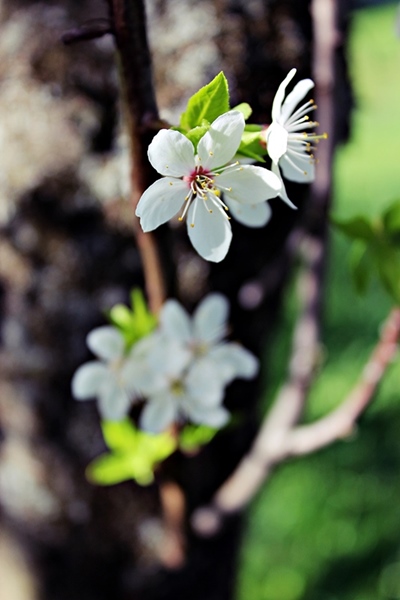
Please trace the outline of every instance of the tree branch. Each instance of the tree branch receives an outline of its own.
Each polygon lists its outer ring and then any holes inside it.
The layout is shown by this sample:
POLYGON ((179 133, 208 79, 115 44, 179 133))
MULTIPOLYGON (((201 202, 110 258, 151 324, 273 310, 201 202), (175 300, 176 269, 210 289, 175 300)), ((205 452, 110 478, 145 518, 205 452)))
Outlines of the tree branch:
MULTIPOLYGON (((147 149, 155 131, 165 126, 159 119, 152 79, 151 57, 147 39, 145 8, 143 0, 108 0, 110 8, 112 26, 118 51, 121 82, 125 103, 125 113, 131 145, 132 168, 131 173, 132 203, 135 210, 139 197, 153 181, 154 175, 147 157, 147 149)), ((158 312, 166 298, 166 287, 155 235, 151 233, 143 233, 137 219, 135 219, 135 233, 142 260, 145 278, 145 284, 150 308, 154 313, 158 312)))

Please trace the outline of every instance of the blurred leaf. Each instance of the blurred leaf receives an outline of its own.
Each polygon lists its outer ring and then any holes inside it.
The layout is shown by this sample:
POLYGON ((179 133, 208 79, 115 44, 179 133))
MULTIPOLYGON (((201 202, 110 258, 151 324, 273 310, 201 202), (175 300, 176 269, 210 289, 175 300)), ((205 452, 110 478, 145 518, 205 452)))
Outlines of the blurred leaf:
POLYGON ((179 437, 179 444, 182 450, 187 452, 191 452, 196 450, 200 447, 210 442, 219 430, 214 428, 203 425, 194 425, 190 424, 185 426, 182 430, 179 437))
POLYGON ((385 288, 398 305, 400 302, 400 249, 384 244, 380 244, 376 249, 375 255, 376 257, 379 276, 385 288))
POLYGON ((134 289, 131 293, 131 302, 132 310, 122 304, 118 304, 111 308, 109 312, 109 320, 120 330, 124 337, 128 348, 141 339, 153 331, 157 323, 156 317, 148 310, 147 305, 142 292, 140 289, 134 289))
POLYGON ((352 239, 359 239, 367 241, 371 241, 376 238, 376 232, 372 223, 364 216, 357 216, 345 221, 332 217, 331 218, 332 224, 346 235, 352 239))
POLYGON ((154 479, 154 470, 157 464, 161 462, 175 451, 177 443, 173 436, 168 431, 160 434, 151 434, 138 429, 134 425, 128 418, 118 422, 102 421, 102 428, 105 441, 111 452, 103 454, 88 465, 86 472, 89 481, 102 485, 111 485, 134 478, 140 485, 149 485, 154 479))
POLYGON ((351 247, 350 260, 350 267, 355 287, 358 293, 363 294, 366 292, 370 280, 373 267, 372 264, 372 258, 369 253, 367 244, 360 240, 355 240, 351 247))
POLYGON ((229 111, 229 94, 228 83, 223 72, 220 72, 210 83, 203 87, 190 98, 187 105, 186 111, 181 115, 180 126, 184 131, 188 131, 201 125, 204 119, 211 123, 219 116, 229 111))
POLYGON ((384 230, 387 235, 396 243, 400 242, 400 200, 397 200, 383 213, 382 218, 384 230))

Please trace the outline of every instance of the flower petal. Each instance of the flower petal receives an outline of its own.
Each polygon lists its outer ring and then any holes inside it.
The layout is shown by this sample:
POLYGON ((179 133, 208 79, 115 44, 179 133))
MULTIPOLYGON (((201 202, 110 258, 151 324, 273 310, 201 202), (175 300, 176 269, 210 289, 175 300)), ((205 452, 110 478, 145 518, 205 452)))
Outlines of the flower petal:
POLYGON ((307 183, 313 181, 315 176, 315 167, 314 162, 307 152, 300 155, 299 154, 293 155, 289 151, 287 155, 283 156, 279 164, 286 179, 301 183, 307 183))
POLYGON ((222 294, 212 293, 206 296, 197 308, 193 316, 193 326, 195 339, 201 342, 211 345, 219 341, 226 335, 227 329, 227 321, 229 310, 229 302, 222 294))
POLYGON ((296 84, 291 93, 289 93, 282 105, 281 112, 280 121, 282 124, 286 122, 293 112, 296 107, 300 102, 306 95, 314 86, 314 82, 310 79, 303 79, 296 84))
POLYGON ((276 122, 273 122, 268 128, 266 134, 267 151, 270 157, 273 162, 277 163, 280 159, 287 151, 288 139, 288 132, 283 126, 276 122))
POLYGON ((106 361, 110 361, 122 357, 125 345, 124 339, 121 333, 115 328, 111 326, 102 326, 91 331, 86 338, 86 343, 91 351, 100 358, 106 361))
POLYGON ((170 177, 165 177, 158 180, 149 187, 142 195, 136 209, 136 216, 141 217, 141 226, 144 232, 152 231, 175 216, 183 205, 186 196, 189 190, 186 182, 170 177))
POLYGON ((249 350, 236 343, 221 344, 213 348, 210 352, 208 359, 214 361, 215 365, 218 369, 220 375, 223 380, 225 385, 236 378, 251 379, 257 374, 259 367, 259 361, 249 350))
POLYGON ((280 171, 279 166, 274 163, 272 163, 271 168, 274 173, 281 179, 282 187, 279 196, 285 203, 293 209, 297 210, 297 207, 292 203, 287 194, 286 190, 280 171))
POLYGON ((220 116, 212 123, 210 128, 204 136, 200 139, 197 150, 199 161, 203 168, 208 169, 224 166, 232 160, 238 150, 245 125, 244 116, 238 111, 230 111, 220 116))
POLYGON ((221 406, 211 408, 198 405, 191 404, 187 411, 188 416, 191 421, 197 424, 201 424, 216 428, 221 428, 227 423, 230 417, 230 413, 225 408, 221 406))
POLYGON ((195 168, 194 146, 189 139, 180 132, 167 129, 162 129, 155 136, 149 146, 148 151, 148 157, 151 164, 157 172, 164 176, 181 177, 190 174, 195 168))
POLYGON ((237 202, 232 199, 226 199, 227 203, 230 210, 230 214, 238 221, 244 225, 255 228, 262 227, 271 219, 272 212, 268 202, 250 205, 237 202))
POLYGON ((229 249, 232 237, 231 227, 228 218, 217 209, 210 213, 201 199, 197 199, 190 205, 187 221, 188 234, 192 244, 196 251, 206 260, 214 262, 219 262, 224 259, 229 249))
POLYGON ((206 356, 195 361, 189 369, 185 379, 185 383, 187 392, 187 402, 193 402, 206 406, 216 406, 222 403, 224 395, 224 391, 225 383, 220 375, 218 366, 206 356))
POLYGON ((173 339, 176 339, 187 343, 192 337, 192 326, 189 316, 182 306, 175 300, 167 300, 164 304, 160 312, 159 318, 162 331, 168 336, 173 339))
POLYGON ((177 416, 177 405, 172 395, 167 392, 165 394, 154 397, 147 402, 144 407, 140 416, 140 427, 144 430, 153 433, 158 433, 164 430, 176 420, 177 416))
POLYGON ((224 195, 227 200, 231 199, 246 204, 256 204, 277 196, 281 188, 281 182, 277 176, 268 169, 251 165, 243 165, 237 169, 220 175, 217 181, 218 186, 229 188, 229 191, 224 191, 224 195))
POLYGON ((131 403, 128 393, 123 388, 119 386, 115 378, 110 377, 104 385, 99 391, 98 406, 101 417, 106 420, 117 421, 121 420, 128 414, 131 403))
POLYGON ((274 98, 273 102, 272 111, 272 121, 280 121, 279 116, 280 118, 282 104, 284 99, 286 88, 289 83, 295 75, 297 71, 296 69, 292 69, 286 77, 279 86, 274 98))
POLYGON ((78 368, 73 377, 71 384, 73 396, 78 400, 84 400, 96 397, 100 388, 110 375, 109 369, 102 363, 98 361, 91 361, 78 368))

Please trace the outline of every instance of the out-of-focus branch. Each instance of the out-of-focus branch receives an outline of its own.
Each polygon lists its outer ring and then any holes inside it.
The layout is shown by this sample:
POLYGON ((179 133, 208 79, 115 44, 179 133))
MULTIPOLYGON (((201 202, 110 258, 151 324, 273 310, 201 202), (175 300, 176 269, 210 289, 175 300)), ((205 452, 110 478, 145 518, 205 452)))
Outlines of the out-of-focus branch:
MULTIPOLYGON (((147 148, 155 132, 163 126, 159 118, 152 79, 151 57, 147 39, 145 8, 143 0, 108 0, 110 8, 112 27, 119 56, 119 65, 125 105, 125 113, 131 145, 132 166, 131 171, 132 202, 134 209, 142 193, 153 182, 153 174, 147 156, 147 148)), ((135 233, 144 269, 146 289, 151 310, 157 314, 166 297, 165 283, 155 235, 150 233, 144 233, 135 219, 135 233)))
POLYGON ((397 351, 400 334, 400 308, 393 308, 383 326, 380 338, 363 370, 360 379, 346 399, 333 411, 325 417, 312 424, 297 427, 291 434, 287 444, 287 453, 294 455, 300 455, 310 453, 328 445, 339 439, 347 437, 352 432, 356 422, 359 417, 372 401, 376 389, 397 351))
POLYGON ((316 85, 316 101, 319 109, 318 116, 322 130, 328 133, 328 142, 321 145, 316 178, 311 189, 311 194, 307 217, 310 234, 305 237, 303 248, 304 268, 300 282, 302 300, 298 319, 294 333, 288 378, 278 395, 259 432, 248 455, 241 461, 234 472, 215 494, 209 506, 199 508, 194 513, 192 519, 193 528, 201 535, 213 535, 221 527, 224 516, 242 509, 269 476, 273 468, 287 457, 287 439, 300 417, 313 377, 316 356, 318 350, 321 309, 321 295, 325 257, 327 217, 331 196, 331 171, 333 147, 333 115, 334 53, 338 37, 336 29, 336 0, 313 0, 311 7, 314 27, 313 74, 316 85))

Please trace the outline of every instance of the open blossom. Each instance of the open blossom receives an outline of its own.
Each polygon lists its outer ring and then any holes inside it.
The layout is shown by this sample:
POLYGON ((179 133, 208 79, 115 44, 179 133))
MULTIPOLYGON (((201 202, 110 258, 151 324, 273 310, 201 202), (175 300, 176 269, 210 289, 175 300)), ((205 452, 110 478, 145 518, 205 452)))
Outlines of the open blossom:
POLYGON ((90 361, 77 369, 72 380, 72 392, 74 397, 79 400, 85 400, 97 397, 99 410, 102 417, 109 420, 118 420, 123 418, 127 413, 133 400, 137 397, 135 389, 135 370, 132 371, 131 365, 127 365, 125 354, 125 342, 120 332, 112 326, 105 326, 94 329, 87 335, 87 344, 90 350, 97 356, 99 360, 90 361))
MULTIPOLYGON (((316 108, 313 100, 309 100, 296 109, 297 106, 314 86, 314 82, 310 79, 301 80, 285 98, 286 87, 296 74, 296 69, 292 69, 279 87, 274 99, 272 109, 272 122, 266 131, 267 150, 272 162, 272 171, 280 177, 280 168, 286 179, 297 182, 306 183, 313 181, 314 177, 314 157, 312 153, 313 148, 311 142, 326 138, 326 134, 318 135, 307 132, 319 124, 310 120, 308 114, 316 108)), ((282 182, 282 188, 279 194, 282 199, 293 208, 297 207, 289 200, 285 188, 282 182)))
POLYGON ((182 418, 187 419, 197 424, 203 424, 218 428, 223 426, 229 418, 229 413, 222 405, 226 386, 237 377, 248 379, 253 378, 258 370, 258 360, 248 351, 238 344, 223 341, 227 331, 228 302, 224 296, 214 293, 207 296, 200 304, 191 318, 176 300, 168 300, 160 311, 160 335, 164 340, 179 341, 184 349, 190 352, 191 358, 189 363, 180 374, 176 372, 174 377, 165 368, 160 380, 151 379, 142 390, 147 399, 141 416, 140 427, 157 433, 182 418))
POLYGON ((162 129, 154 138, 148 149, 149 160, 155 170, 163 176, 146 190, 138 203, 136 214, 141 220, 143 231, 151 231, 180 213, 179 220, 186 218, 189 238, 197 252, 208 261, 219 262, 226 256, 232 237, 230 214, 243 224, 253 227, 262 227, 270 219, 270 210, 266 201, 278 195, 281 190, 282 184, 278 176, 267 169, 251 165, 243 165, 232 161, 239 147, 245 124, 242 113, 233 110, 218 117, 198 143, 197 154, 191 141, 180 132, 162 129))

